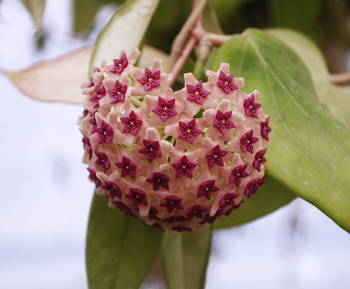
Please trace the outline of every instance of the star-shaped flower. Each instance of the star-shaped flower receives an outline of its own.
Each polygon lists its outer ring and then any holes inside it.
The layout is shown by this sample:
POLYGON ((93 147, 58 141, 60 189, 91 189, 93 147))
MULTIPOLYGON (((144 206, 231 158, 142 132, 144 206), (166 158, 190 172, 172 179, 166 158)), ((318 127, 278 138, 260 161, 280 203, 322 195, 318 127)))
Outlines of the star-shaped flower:
POLYGON ((127 57, 125 53, 122 53, 121 57, 118 59, 114 59, 113 62, 114 67, 108 71, 110 72, 118 74, 120 74, 125 70, 129 63, 127 57))
POLYGON ((220 199, 219 204, 219 205, 222 210, 226 207, 236 205, 234 204, 234 200, 238 195, 239 197, 239 194, 230 192, 232 193, 227 193, 220 199))
POLYGON ((106 93, 106 90, 104 86, 102 85, 97 85, 95 89, 95 93, 93 95, 90 99, 90 100, 93 104, 93 108, 96 109, 99 107, 99 102, 101 98, 105 97, 106 93))
MULTIPOLYGON (((97 122, 96 124, 96 126, 92 131, 92 133, 97 133, 99 136, 99 144, 110 143, 112 142, 113 138, 113 130, 111 126, 107 123, 105 121, 101 121, 100 126, 97 126, 97 122)), ((92 118, 95 120, 96 123, 96 120, 95 117, 92 118)))
POLYGON ((96 188, 100 187, 102 183, 101 182, 97 177, 96 175, 96 171, 92 168, 88 167, 90 168, 87 168, 87 169, 89 173, 89 179, 93 182, 95 183, 96 188))
POLYGON ((149 162, 151 162, 156 158, 162 157, 162 153, 160 149, 160 146, 159 141, 155 141, 151 140, 143 139, 143 142, 144 148, 140 149, 138 152, 145 155, 147 158, 149 162))
POLYGON ((217 145, 211 149, 206 155, 207 160, 209 168, 211 168, 216 165, 223 167, 224 165, 223 157, 225 157, 228 153, 228 151, 222 150, 221 150, 219 145, 217 145))
POLYGON ((178 178, 185 176, 189 178, 192 178, 192 174, 193 169, 198 165, 195 163, 190 161, 187 156, 183 156, 183 157, 176 162, 175 162, 171 164, 174 168, 176 172, 175 177, 178 178))
POLYGON ((218 81, 217 79, 217 84, 225 94, 229 94, 231 91, 236 90, 239 88, 234 82, 234 76, 231 74, 226 74, 222 71, 220 71, 218 81))
POLYGON ((258 118, 257 111, 261 106, 261 104, 255 102, 255 100, 254 93, 253 93, 246 99, 245 99, 243 104, 245 113, 247 116, 255 118, 258 118))
POLYGON ((270 126, 269 125, 269 117, 266 117, 265 121, 260 124, 261 125, 260 130, 261 136, 267 141, 269 141, 269 134, 272 130, 270 126))
POLYGON ((133 201, 133 204, 136 206, 142 205, 147 206, 147 197, 145 192, 140 189, 136 188, 130 188, 129 193, 125 197, 133 201))
POLYGON ((124 177, 129 175, 131 178, 135 178, 136 174, 136 164, 130 159, 126 157, 123 157, 121 162, 116 163, 116 166, 120 168, 122 173, 122 175, 120 176, 124 177))
POLYGON ((89 138, 85 136, 84 135, 82 140, 84 149, 87 154, 89 158, 89 161, 92 157, 92 148, 89 138))
POLYGON ((202 218, 204 214, 205 213, 209 210, 203 206, 199 205, 194 205, 187 209, 186 214, 188 218, 194 218, 192 217, 202 218))
POLYGON ((103 184, 103 189, 107 191, 108 196, 113 200, 116 198, 120 198, 119 199, 122 197, 122 193, 120 187, 116 184, 112 182, 108 181, 109 182, 105 182, 104 186, 103 184))
POLYGON ((247 165, 245 164, 241 165, 239 165, 234 168, 231 172, 229 178, 230 183, 234 183, 237 186, 239 186, 241 182, 242 179, 247 177, 250 175, 245 171, 247 167, 247 165))
POLYGON ((114 104, 120 102, 124 102, 126 94, 128 87, 127 85, 123 85, 120 81, 116 80, 114 88, 108 90, 108 94, 110 95, 111 99, 111 100, 110 104, 114 104))
POLYGON ((209 180, 202 182, 198 187, 197 193, 197 197, 202 197, 204 196, 208 201, 213 193, 219 190, 219 187, 215 186, 215 180, 209 180))
POLYGON ((121 117, 120 119, 124 126, 122 130, 122 133, 131 133, 131 134, 136 136, 141 128, 143 121, 139 119, 135 112, 133 111, 131 111, 128 117, 121 117))
POLYGON ((266 154, 266 149, 262 149, 260 150, 255 154, 253 162, 253 167, 259 171, 260 173, 261 169, 261 165, 266 162, 266 158, 264 156, 265 152, 266 154))
POLYGON ((257 192, 258 188, 264 183, 264 178, 257 178, 259 179, 254 179, 249 182, 246 187, 244 191, 244 194, 248 197, 249 197, 257 192))
POLYGON ((182 202, 182 197, 175 195, 169 195, 164 198, 160 204, 160 207, 164 207, 167 208, 168 213, 172 213, 175 209, 183 209, 182 202))
POLYGON ((178 138, 181 139, 188 141, 192 145, 196 137, 202 133, 202 132, 200 129, 196 128, 196 121, 197 120, 193 119, 192 120, 186 123, 187 122, 179 122, 179 133, 178 138))
POLYGON ((253 154, 254 150, 253 144, 257 142, 260 139, 258 138, 253 136, 253 130, 250 130, 241 137, 240 142, 240 148, 242 152, 243 153, 247 151, 253 154))
POLYGON ((216 127, 223 135, 225 131, 230 129, 235 128, 235 126, 233 122, 230 119, 232 115, 232 111, 224 112, 218 110, 214 121, 214 127, 216 127))
POLYGON ((160 86, 160 80, 161 72, 159 71, 152 72, 150 69, 146 68, 144 72, 144 76, 137 79, 138 82, 143 85, 145 91, 148 91, 156 87, 160 86))
POLYGON ((96 157, 96 162, 95 160, 96 165, 98 165, 102 167, 105 171, 109 169, 110 167, 110 162, 108 157, 106 153, 96 151, 95 153, 96 157))
POLYGON ((195 85, 186 84, 187 92, 187 99, 200 105, 201 105, 204 103, 205 99, 211 92, 203 88, 203 84, 202 81, 200 81, 195 85))
POLYGON ((169 183, 168 185, 169 179, 169 177, 159 172, 154 172, 153 175, 147 178, 146 181, 152 184, 153 184, 153 190, 155 191, 162 187, 163 188, 167 190, 169 189, 169 183))
POLYGON ((167 101, 163 98, 159 96, 158 99, 158 106, 153 109, 152 111, 159 116, 162 122, 164 122, 171 117, 176 116, 177 114, 175 110, 175 98, 171 99, 167 101))

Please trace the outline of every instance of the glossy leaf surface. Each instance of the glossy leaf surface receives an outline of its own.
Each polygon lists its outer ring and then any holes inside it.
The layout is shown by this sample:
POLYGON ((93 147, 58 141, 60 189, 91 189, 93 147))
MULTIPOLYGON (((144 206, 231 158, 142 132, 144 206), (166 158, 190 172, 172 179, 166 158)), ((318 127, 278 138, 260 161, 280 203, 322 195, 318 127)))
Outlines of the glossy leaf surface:
POLYGON ((87 268, 89 289, 138 289, 141 284, 151 269, 160 249, 163 232, 162 230, 144 224, 138 219, 126 216, 118 210, 109 208, 105 197, 95 195, 93 199, 89 220, 86 248, 86 264, 87 268))
POLYGON ((211 237, 212 231, 210 226, 206 226, 204 229, 190 233, 186 232, 181 233, 169 231, 165 232, 162 247, 162 265, 168 289, 200 289, 204 288, 208 261, 211 247, 211 237))
POLYGON ((103 60, 110 61, 114 58, 118 58, 122 50, 129 52, 140 46, 142 40, 152 16, 158 4, 159 0, 129 0, 119 7, 118 8, 107 24, 97 37, 91 59, 90 64, 90 72, 93 66, 99 66, 103 60))
POLYGON ((287 188, 291 189, 297 195, 312 203, 325 213, 346 230, 350 231, 350 131, 332 116, 319 101, 310 75, 304 64, 294 51, 281 41, 270 34, 256 29, 248 29, 241 35, 233 38, 222 46, 217 56, 216 68, 220 62, 230 62, 232 73, 245 77, 246 83, 245 91, 249 92, 257 89, 261 91, 262 95, 261 101, 266 113, 270 115, 273 130, 267 156, 268 160, 266 166, 268 173, 287 188))
POLYGON ((303 60, 309 71, 313 80, 317 94, 321 102, 329 109, 331 113, 347 126, 350 127, 350 87, 343 87, 335 85, 330 81, 330 77, 326 63, 321 52, 313 42, 302 34, 292 30, 284 29, 272 29, 267 31, 283 41, 295 51, 302 60, 303 60))

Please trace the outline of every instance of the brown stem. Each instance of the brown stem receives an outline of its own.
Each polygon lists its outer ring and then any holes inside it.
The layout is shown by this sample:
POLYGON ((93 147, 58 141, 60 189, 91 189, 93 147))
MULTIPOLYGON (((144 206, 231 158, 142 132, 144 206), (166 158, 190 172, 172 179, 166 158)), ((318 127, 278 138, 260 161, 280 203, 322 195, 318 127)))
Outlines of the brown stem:
POLYGON ((330 75, 330 80, 335 84, 345 84, 350 83, 350 72, 347 73, 333 74, 330 75))
POLYGON ((182 51, 180 55, 177 59, 171 71, 170 78, 170 86, 173 84, 181 70, 186 61, 193 49, 197 42, 197 40, 195 37, 191 37, 189 41, 187 43, 185 47, 182 51))
POLYGON ((176 66, 175 65, 175 63, 181 52, 186 41, 186 40, 191 32, 197 21, 201 16, 207 0, 195 0, 193 5, 193 9, 189 17, 182 28, 180 32, 176 37, 173 43, 170 56, 170 67, 176 66))

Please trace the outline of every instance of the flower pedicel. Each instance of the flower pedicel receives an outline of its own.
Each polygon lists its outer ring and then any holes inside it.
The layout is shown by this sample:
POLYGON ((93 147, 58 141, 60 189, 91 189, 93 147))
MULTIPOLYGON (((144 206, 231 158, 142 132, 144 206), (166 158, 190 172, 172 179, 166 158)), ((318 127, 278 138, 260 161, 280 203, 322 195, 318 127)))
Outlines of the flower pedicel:
POLYGON ((206 223, 211 223, 221 216, 228 215, 247 198, 254 194, 263 183, 265 155, 270 132, 269 119, 263 112, 259 99, 260 95, 258 91, 247 94, 241 91, 245 81, 232 75, 228 64, 222 63, 217 72, 207 71, 208 82, 198 81, 190 72, 184 75, 185 87, 175 92, 169 87, 169 74, 162 72, 160 60, 155 60, 151 66, 143 70, 134 66, 139 54, 138 49, 129 54, 122 52, 119 59, 114 59, 112 65, 102 64, 101 68, 95 68, 90 82, 83 85, 83 92, 86 96, 83 114, 79 121, 81 131, 83 135, 84 155, 83 160, 88 166, 89 177, 96 187, 96 192, 109 198, 109 207, 121 209, 125 214, 142 218, 146 224, 158 226, 166 230, 189 231, 200 228, 206 223))

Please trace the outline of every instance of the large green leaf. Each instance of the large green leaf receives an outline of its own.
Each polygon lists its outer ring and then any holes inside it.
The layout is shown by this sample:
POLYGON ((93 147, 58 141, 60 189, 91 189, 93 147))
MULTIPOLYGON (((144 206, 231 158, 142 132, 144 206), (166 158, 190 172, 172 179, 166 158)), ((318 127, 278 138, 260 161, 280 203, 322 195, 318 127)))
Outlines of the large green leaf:
POLYGON ((103 60, 111 61, 114 58, 119 57, 122 50, 130 52, 132 50, 139 47, 147 28, 153 14, 158 4, 159 0, 129 0, 119 7, 104 28, 99 34, 96 40, 90 63, 90 72, 95 65, 100 65, 103 60))
POLYGON ((167 231, 164 235, 162 246, 162 252, 161 256, 164 273, 168 289, 203 289, 205 285, 205 280, 208 262, 211 246, 211 239, 212 231, 211 226, 206 226, 204 229, 190 233, 180 233, 167 231))
POLYGON ((144 224, 138 219, 126 216, 118 210, 109 208, 105 197, 95 195, 93 199, 89 220, 86 249, 86 261, 88 277, 88 283, 89 289, 138 289, 141 284, 150 270, 155 260, 160 249, 163 231, 157 228, 149 226, 144 224))
POLYGON ((244 202, 240 207, 232 212, 230 216, 224 217, 220 217, 214 224, 214 229, 222 229, 244 224, 264 216, 276 210, 289 203, 296 198, 296 195, 290 190, 270 176, 267 176, 264 185, 260 188, 258 192, 249 199, 244 202))
POLYGON ((248 29, 241 35, 233 38, 222 46, 217 56, 216 67, 222 62, 230 63, 233 74, 244 76, 246 80, 246 90, 251 91, 256 88, 260 90, 263 96, 261 99, 265 112, 270 115, 273 130, 269 147, 266 166, 269 174, 301 197, 315 205, 346 230, 350 231, 350 131, 331 115, 319 101, 310 75, 304 64, 294 51, 281 41, 270 34, 256 29, 248 29))
POLYGON ((267 31, 283 41, 294 50, 305 63, 312 77, 318 96, 323 104, 327 106, 331 113, 350 128, 350 87, 342 87, 335 85, 331 82, 327 66, 323 56, 321 52, 313 42, 302 34, 292 30, 284 29, 272 29, 267 31))

